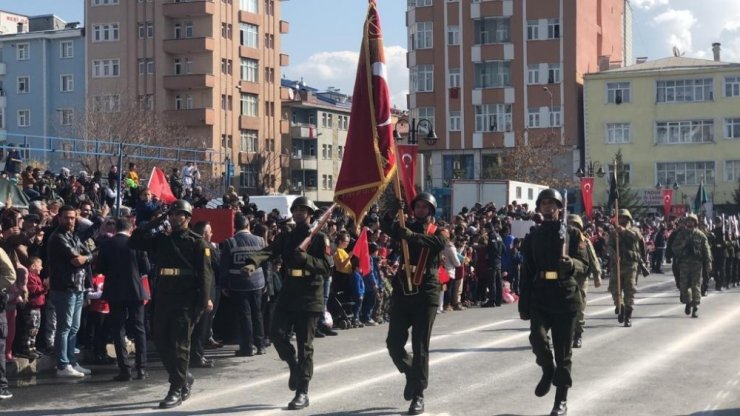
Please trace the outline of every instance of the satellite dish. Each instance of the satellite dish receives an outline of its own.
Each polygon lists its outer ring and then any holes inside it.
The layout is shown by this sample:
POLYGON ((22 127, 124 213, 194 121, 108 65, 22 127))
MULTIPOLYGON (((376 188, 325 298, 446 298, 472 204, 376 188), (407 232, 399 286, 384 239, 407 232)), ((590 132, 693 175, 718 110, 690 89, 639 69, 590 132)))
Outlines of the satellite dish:
POLYGON ((683 53, 681 53, 677 46, 673 46, 672 50, 673 52, 674 57, 679 57, 683 56, 683 53))

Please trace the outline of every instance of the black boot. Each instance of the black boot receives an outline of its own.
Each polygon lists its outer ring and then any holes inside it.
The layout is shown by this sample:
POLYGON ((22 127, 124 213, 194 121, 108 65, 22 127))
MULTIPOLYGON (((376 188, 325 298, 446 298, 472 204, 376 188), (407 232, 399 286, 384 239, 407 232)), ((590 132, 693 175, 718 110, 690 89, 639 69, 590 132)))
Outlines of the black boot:
POLYGON ((567 397, 568 387, 557 387, 555 399, 553 408, 549 416, 567 416, 567 397))
POLYGON ((582 334, 580 333, 576 333, 574 336, 572 347, 575 348, 581 348, 582 346, 582 334))
POLYGON ((299 371, 297 362, 289 362, 290 375, 289 378, 288 385, 290 390, 292 391, 296 391, 298 383, 299 371))
POLYGON ((415 394, 409 408, 408 413, 410 415, 418 415, 424 413, 424 398, 422 394, 415 394))
POLYGON ((631 320, 632 310, 631 308, 627 308, 625 309, 624 320, 624 326, 627 327, 631 327, 632 325, 631 320))
POLYGON ((308 388, 308 382, 304 382, 302 385, 297 388, 295 396, 292 401, 288 405, 288 410, 297 410, 302 409, 309 406, 309 399, 307 394, 308 388))
POLYGON ((551 387, 554 373, 554 368, 551 364, 550 366, 543 367, 543 374, 535 389, 535 395, 538 397, 542 397, 546 395, 549 391, 551 387))
POLYGON ((694 304, 692 307, 692 311, 691 316, 693 318, 698 318, 698 305, 694 304))
POLYGON ((686 315, 690 315, 691 313, 691 307, 692 303, 690 302, 686 302, 685 310, 684 310, 686 315))
POLYGON ((618 307, 617 305, 618 314, 617 312, 618 318, 618 322, 620 323, 624 323, 625 317, 625 310, 624 305, 619 305, 618 307))
POLYGON ((120 369, 118 374, 114 377, 113 378, 114 381, 124 382, 129 381, 133 378, 132 377, 130 369, 126 368, 127 369, 120 369))
POLYGON ((194 382, 194 376, 190 373, 188 373, 186 379, 186 383, 184 387, 182 387, 181 392, 181 397, 182 401, 183 401, 187 400, 190 396, 192 391, 192 386, 194 382))
POLYGON ((181 405, 182 401, 180 389, 170 388, 168 393, 164 400, 159 403, 159 408, 166 409, 175 407, 181 405))
POLYGON ((413 380, 410 375, 406 374, 406 382, 403 393, 404 400, 408 401, 412 400, 416 391, 415 384, 413 380))

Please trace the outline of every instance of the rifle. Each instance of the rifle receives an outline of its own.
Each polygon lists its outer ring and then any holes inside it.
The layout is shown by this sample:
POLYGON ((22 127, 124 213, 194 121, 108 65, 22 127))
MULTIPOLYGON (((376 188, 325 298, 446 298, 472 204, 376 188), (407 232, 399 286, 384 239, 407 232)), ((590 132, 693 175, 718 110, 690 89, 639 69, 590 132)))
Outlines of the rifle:
MULTIPOLYGON (((617 223, 615 229, 614 235, 615 239, 615 264, 616 286, 618 310, 618 322, 623 324, 625 315, 625 307, 623 301, 621 287, 621 269, 620 264, 621 260, 619 238, 619 227, 618 217, 619 207, 618 198, 616 198, 614 202, 614 208, 613 215, 617 223)), ((617 165, 617 161, 614 159, 614 179, 618 178, 617 165)), ((613 186, 617 186, 616 182, 613 186)))
POLYGON ((312 240, 318 233, 323 227, 330 218, 334 209, 337 205, 337 203, 333 203, 326 211, 317 221, 312 224, 310 233, 299 246, 299 249, 306 252, 309 246, 312 240))
POLYGON ((568 242, 567 221, 568 209, 567 211, 568 198, 567 189, 563 191, 563 212, 560 224, 560 231, 559 229, 560 238, 563 242, 562 251, 561 255, 564 257, 568 256, 569 246, 568 242))

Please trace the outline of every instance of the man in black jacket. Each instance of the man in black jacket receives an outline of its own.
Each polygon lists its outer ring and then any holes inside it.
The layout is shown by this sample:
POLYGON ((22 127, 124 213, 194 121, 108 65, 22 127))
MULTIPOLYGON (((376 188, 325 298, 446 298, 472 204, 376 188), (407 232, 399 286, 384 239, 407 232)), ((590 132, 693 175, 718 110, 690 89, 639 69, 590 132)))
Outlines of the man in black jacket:
POLYGON ((103 298, 109 302, 110 308, 109 318, 119 370, 119 374, 114 377, 114 381, 128 381, 132 378, 131 369, 125 344, 126 323, 133 333, 136 355, 135 359, 138 379, 146 379, 146 336, 144 322, 144 301, 148 300, 150 295, 146 291, 142 283, 142 274, 148 273, 149 266, 146 254, 129 248, 128 243, 133 227, 130 219, 123 217, 115 220, 116 235, 101 244, 97 264, 97 271, 106 276, 103 294, 103 298))
POLYGON ((488 301, 480 306, 485 307, 501 307, 503 299, 502 259, 505 248, 503 240, 499 233, 495 229, 493 223, 489 223, 488 243, 487 248, 487 262, 489 269, 489 279, 485 281, 489 291, 489 296, 488 301))

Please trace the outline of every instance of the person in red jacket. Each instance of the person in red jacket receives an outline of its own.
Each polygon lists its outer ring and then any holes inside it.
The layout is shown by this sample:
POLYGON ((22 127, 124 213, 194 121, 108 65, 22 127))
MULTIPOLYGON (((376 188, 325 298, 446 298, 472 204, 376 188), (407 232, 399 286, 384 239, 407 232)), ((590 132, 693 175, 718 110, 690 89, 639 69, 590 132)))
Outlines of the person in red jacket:
POLYGON ((102 298, 103 289, 106 277, 102 274, 95 274, 92 280, 92 290, 86 294, 90 302, 88 309, 88 325, 93 335, 92 342, 92 346, 96 364, 110 364, 116 361, 113 357, 108 356, 106 347, 109 331, 109 326, 107 320, 110 310, 108 302, 102 298))
POLYGON ((41 310, 45 304, 48 289, 43 284, 40 273, 43 268, 42 260, 37 257, 30 257, 29 261, 27 289, 28 289, 28 301, 24 306, 22 313, 23 320, 25 324, 23 332, 20 335, 23 351, 16 355, 33 360, 43 355, 36 350, 36 338, 39 331, 41 316, 41 310))

